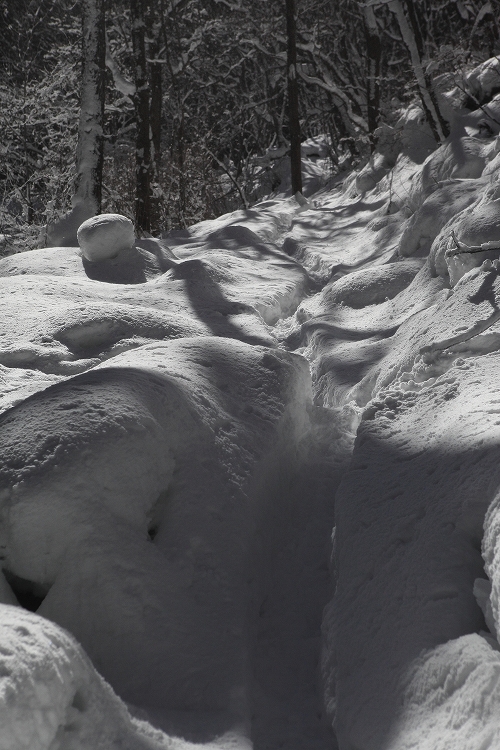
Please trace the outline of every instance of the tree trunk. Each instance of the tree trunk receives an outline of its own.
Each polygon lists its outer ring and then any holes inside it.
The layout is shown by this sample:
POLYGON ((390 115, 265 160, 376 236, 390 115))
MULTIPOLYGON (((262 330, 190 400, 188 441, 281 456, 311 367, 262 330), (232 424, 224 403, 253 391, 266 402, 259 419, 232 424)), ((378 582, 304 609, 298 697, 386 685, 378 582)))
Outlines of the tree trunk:
POLYGON ((81 100, 76 161, 76 175, 73 202, 73 207, 78 208, 92 216, 101 212, 103 157, 103 132, 105 89, 105 59, 106 53, 105 30, 105 0, 82 0, 83 62, 81 100))
MULTIPOLYGON (((159 187, 160 179, 159 173, 161 162, 161 133, 162 111, 162 64, 158 62, 149 62, 150 84, 150 115, 152 158, 152 173, 151 177, 157 188, 159 187)), ((155 194, 151 196, 151 224, 154 229, 159 229, 161 208, 161 195, 155 190, 155 194)), ((149 57, 154 60, 158 59, 160 49, 157 34, 149 47, 149 57)), ((150 30, 148 35, 152 35, 153 23, 153 19, 150 18, 149 28, 150 30)))
POLYGON ((161 126, 162 104, 162 69, 160 63, 153 63, 151 66, 151 96, 150 115, 151 133, 153 149, 153 156, 155 164, 158 165, 161 157, 161 126))
POLYGON ((179 222, 183 228, 188 227, 185 220, 186 208, 186 187, 184 169, 184 151, 185 147, 184 130, 184 110, 182 110, 177 136, 177 152, 179 176, 179 222))
POLYGON ((298 81, 297 70, 296 25, 297 12, 295 0, 286 0, 287 49, 287 70, 288 92, 288 114, 291 149, 290 157, 291 169, 292 193, 302 192, 301 157, 301 139, 299 115, 298 81))
POLYGON ((449 128, 440 111, 435 93, 432 86, 429 76, 425 74, 419 49, 423 49, 423 43, 414 13, 409 13, 410 23, 409 22, 401 0, 390 0, 389 6, 396 16, 404 42, 409 50, 413 69, 417 82, 424 112, 435 137, 438 142, 442 142, 449 134, 449 128), (412 17, 415 21, 415 27, 410 25, 412 17))
POLYGON ((151 228, 151 197, 150 193, 151 171, 150 124, 150 102, 147 72, 145 26, 145 21, 147 9, 145 0, 131 0, 132 39, 134 59, 136 92, 134 96, 134 101, 136 117, 136 179, 135 216, 136 230, 149 232, 151 228))
POLYGON ((374 132, 378 125, 380 114, 380 74, 382 46, 377 23, 373 7, 365 5, 363 9, 364 15, 365 35, 366 39, 367 55, 367 121, 370 140, 371 151, 373 152, 375 145, 374 132))

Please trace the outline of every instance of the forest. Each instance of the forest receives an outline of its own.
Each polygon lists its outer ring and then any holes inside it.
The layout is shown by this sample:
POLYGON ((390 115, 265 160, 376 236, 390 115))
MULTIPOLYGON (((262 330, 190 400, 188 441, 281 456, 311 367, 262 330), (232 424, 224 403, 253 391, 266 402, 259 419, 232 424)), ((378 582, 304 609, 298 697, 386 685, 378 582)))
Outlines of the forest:
MULTIPOLYGON (((0 155, 0 229, 3 254, 47 244, 47 229, 81 201, 91 200, 81 217, 101 212, 121 213, 135 220, 139 230, 156 233, 181 228, 255 202, 279 190, 288 161, 300 142, 321 135, 333 175, 362 165, 381 141, 387 142, 404 106, 417 101, 437 143, 448 135, 448 125, 439 94, 454 85, 463 88, 464 71, 499 52, 498 0, 287 0, 134 0, 110 3, 105 0, 2 0, 0 7, 0 155)), ((463 106, 471 106, 470 93, 463 90, 463 106)), ((294 192, 300 189, 296 167, 294 192)))

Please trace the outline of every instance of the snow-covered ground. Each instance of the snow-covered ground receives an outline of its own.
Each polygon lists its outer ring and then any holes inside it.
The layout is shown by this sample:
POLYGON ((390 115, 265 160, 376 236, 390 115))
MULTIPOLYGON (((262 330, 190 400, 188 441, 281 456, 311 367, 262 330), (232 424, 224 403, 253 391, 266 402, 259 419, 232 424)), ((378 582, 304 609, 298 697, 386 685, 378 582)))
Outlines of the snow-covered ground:
MULTIPOLYGON (((283 196, 157 239, 133 240, 130 223, 113 215, 86 222, 79 235, 81 247, 52 247, 19 254, 0 260, 0 547, 0 750, 181 750, 189 748, 267 750, 435 750, 494 750, 500 747, 500 359, 500 97, 495 97, 476 112, 455 112, 451 138, 437 149, 414 107, 380 135, 381 149, 363 169, 325 185, 305 200, 283 196)), ((324 184, 323 156, 312 142, 303 153, 311 186, 324 184)), ((490 63, 472 73, 469 86, 487 99, 490 63)))

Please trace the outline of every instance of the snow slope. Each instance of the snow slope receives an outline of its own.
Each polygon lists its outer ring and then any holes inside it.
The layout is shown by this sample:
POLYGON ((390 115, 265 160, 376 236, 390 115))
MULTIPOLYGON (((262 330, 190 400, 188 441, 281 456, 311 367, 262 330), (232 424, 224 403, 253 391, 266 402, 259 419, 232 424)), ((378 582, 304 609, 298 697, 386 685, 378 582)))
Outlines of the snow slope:
POLYGON ((130 241, 130 224, 110 215, 91 222, 81 246, 45 248, 0 260, 0 336, 0 548, 0 749, 17 750, 236 748, 311 750, 493 750, 500 747, 500 476, 499 360, 500 345, 500 197, 498 101, 489 88, 494 61, 471 73, 469 85, 484 103, 478 112, 455 111, 451 137, 438 149, 413 107, 381 134, 380 149, 361 170, 318 190, 312 199, 277 198, 161 238, 130 241))

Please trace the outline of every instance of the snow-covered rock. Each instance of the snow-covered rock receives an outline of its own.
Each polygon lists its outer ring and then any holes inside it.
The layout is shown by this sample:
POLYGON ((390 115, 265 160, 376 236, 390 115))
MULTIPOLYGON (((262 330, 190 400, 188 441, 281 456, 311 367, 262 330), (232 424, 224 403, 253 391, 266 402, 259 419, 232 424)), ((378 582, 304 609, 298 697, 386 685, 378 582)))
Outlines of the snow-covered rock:
POLYGON ((417 173, 413 182, 409 199, 409 204, 413 212, 417 210, 431 194, 437 190, 445 180, 470 179, 480 178, 487 162, 490 143, 480 138, 468 137, 453 137, 428 156, 421 168, 417 173))
MULTIPOLYGON (((431 247, 430 255, 432 266, 435 272, 443 276, 448 275, 452 286, 458 282, 462 276, 473 268, 479 267, 485 260, 496 260, 500 255, 500 199, 488 200, 488 196, 483 194, 482 199, 471 206, 460 211, 446 223, 438 234, 431 247)), ((457 206, 458 210, 461 205, 458 201, 457 206)))
POLYGON ((485 185, 476 179, 445 180, 423 203, 408 220, 400 241, 399 252, 401 256, 427 255, 436 236, 448 221, 455 218, 458 213, 473 204, 481 195, 485 185))
POLYGON ((85 220, 79 227, 77 233, 77 239, 84 258, 92 262, 96 262, 116 257, 122 251, 129 250, 134 246, 135 236, 133 222, 126 217, 118 214, 101 214, 85 220))

